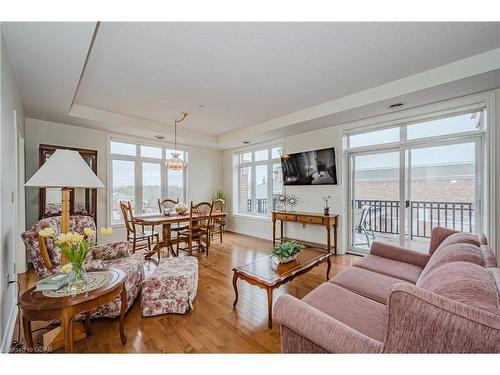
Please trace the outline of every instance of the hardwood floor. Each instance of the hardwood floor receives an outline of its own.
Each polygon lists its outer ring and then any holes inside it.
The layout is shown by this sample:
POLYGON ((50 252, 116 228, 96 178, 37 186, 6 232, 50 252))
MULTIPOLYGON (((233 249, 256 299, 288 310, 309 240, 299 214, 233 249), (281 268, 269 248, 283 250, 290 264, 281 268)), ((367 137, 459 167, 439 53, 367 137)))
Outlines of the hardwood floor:
MULTIPOLYGON (((225 232, 223 243, 213 242, 208 257, 203 254, 197 254, 199 261, 199 285, 193 311, 183 315, 172 314, 146 318, 142 318, 140 308, 140 295, 128 312, 125 321, 125 333, 128 339, 126 346, 121 345, 118 328, 118 319, 96 319, 92 321, 92 334, 85 339, 75 343, 75 352, 90 353, 280 353, 280 340, 279 325, 275 323, 272 330, 267 329, 267 296, 265 291, 238 280, 239 300, 237 307, 233 309, 234 292, 232 285, 232 268, 270 253, 273 244, 269 241, 234 233, 225 232)), ((284 292, 300 298, 325 281, 326 267, 325 263, 276 290, 274 294, 274 302, 284 292)), ((331 277, 353 263, 358 257, 351 255, 332 256, 331 277)), ((35 276, 32 271, 19 275, 22 292, 35 283, 35 276)), ((34 333, 35 342, 45 331, 41 330, 34 333)), ((43 322, 36 323, 33 328, 45 327, 43 322)), ((13 337, 17 337, 17 329, 13 337)))

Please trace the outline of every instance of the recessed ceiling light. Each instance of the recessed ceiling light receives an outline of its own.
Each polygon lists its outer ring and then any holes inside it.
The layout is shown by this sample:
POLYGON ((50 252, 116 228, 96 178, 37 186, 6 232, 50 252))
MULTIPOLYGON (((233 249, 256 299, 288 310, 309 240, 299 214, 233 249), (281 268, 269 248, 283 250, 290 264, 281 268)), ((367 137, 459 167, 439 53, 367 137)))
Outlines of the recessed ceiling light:
POLYGON ((246 144, 250 144, 250 141, 244 141, 241 143, 246 144))
POLYGON ((397 103, 393 103, 386 106, 386 108, 391 110, 395 109, 399 109, 405 106, 406 104, 406 102, 395 102, 397 103))
POLYGON ((161 135, 155 135, 154 138, 156 138, 158 140, 164 140, 165 138, 165 136, 161 135))

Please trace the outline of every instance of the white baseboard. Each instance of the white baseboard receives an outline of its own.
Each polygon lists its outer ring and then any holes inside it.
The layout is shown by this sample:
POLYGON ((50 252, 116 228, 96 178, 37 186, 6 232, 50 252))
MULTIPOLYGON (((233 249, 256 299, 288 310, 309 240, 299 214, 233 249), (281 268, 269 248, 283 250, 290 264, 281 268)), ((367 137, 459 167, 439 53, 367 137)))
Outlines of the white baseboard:
POLYGON ((11 311, 10 311, 6 327, 2 340, 0 349, 0 353, 7 353, 10 348, 15 327, 18 312, 17 301, 16 301, 12 305, 11 311))
POLYGON ((232 232, 245 235, 259 238, 272 241, 272 233, 271 235, 267 233, 260 233, 252 231, 243 230, 232 227, 226 227, 226 230, 232 232))

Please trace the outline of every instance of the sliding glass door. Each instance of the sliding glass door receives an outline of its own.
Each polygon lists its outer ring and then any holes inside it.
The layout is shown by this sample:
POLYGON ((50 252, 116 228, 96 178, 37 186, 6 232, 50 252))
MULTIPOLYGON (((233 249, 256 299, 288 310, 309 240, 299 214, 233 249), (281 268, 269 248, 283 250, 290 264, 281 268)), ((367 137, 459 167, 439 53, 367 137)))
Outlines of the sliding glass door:
POLYGON ((481 231, 481 191, 480 184, 482 172, 481 163, 482 141, 481 137, 469 137, 445 141, 421 142, 373 151, 349 152, 350 234, 350 247, 352 251, 364 253, 368 251, 373 240, 425 252, 428 251, 432 229, 438 226, 446 227, 454 230, 474 233, 481 231))
POLYGON ((349 160, 351 180, 350 188, 351 202, 351 246, 361 252, 367 252, 373 239, 391 244, 400 245, 401 212, 400 207, 401 192, 400 173, 400 149, 377 152, 362 152, 351 155, 349 160))
POLYGON ((427 253, 432 229, 437 226, 441 226, 460 231, 476 233, 480 227, 480 191, 478 187, 480 172, 480 147, 481 143, 479 138, 475 138, 465 141, 456 141, 445 144, 423 145, 405 149, 406 169, 405 189, 406 193, 406 221, 405 246, 427 253))

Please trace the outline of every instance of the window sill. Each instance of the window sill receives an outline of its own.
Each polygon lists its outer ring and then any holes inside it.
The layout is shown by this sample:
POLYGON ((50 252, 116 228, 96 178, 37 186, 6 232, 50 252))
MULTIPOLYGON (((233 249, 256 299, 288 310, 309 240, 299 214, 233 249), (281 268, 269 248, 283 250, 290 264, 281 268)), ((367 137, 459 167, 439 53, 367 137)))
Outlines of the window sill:
POLYGON ((271 217, 269 216, 265 216, 249 215, 237 213, 232 213, 234 214, 230 215, 236 218, 247 219, 259 221, 264 221, 268 222, 271 221, 271 217))

